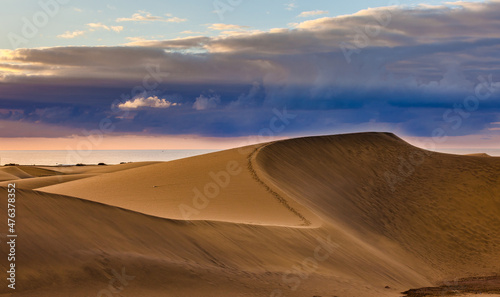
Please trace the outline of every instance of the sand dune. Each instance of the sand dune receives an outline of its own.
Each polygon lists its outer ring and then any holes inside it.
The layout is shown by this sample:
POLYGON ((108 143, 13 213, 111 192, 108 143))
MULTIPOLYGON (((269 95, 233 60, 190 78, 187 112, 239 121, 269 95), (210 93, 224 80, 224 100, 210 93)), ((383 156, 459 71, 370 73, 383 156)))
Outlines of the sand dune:
MULTIPOLYGON (((76 197, 133 210, 146 214, 165 218, 180 219, 225 221, 255 224, 310 226, 315 217, 310 211, 292 200, 288 201, 290 208, 283 207, 283 202, 256 181, 248 169, 249 153, 240 153, 238 149, 234 149, 199 157, 155 164, 112 173, 37 189, 46 192, 76 197), (300 209, 300 213, 289 210, 300 209)), ((256 148, 249 148, 244 151, 252 152, 256 148)))
POLYGON ((0 168, 0 187, 5 187, 11 182, 15 180, 18 188, 30 190, 55 185, 59 185, 66 182, 82 179, 108 173, 116 172, 153 164, 158 162, 138 162, 111 166, 99 166, 95 165, 79 166, 57 166, 47 167, 25 166, 11 166, 0 168))
POLYGON ((15 180, 9 179, 6 181, 0 183, 0 187, 7 187, 12 181, 16 181, 16 187, 22 189, 29 189, 29 190, 48 186, 76 180, 91 177, 97 174, 66 174, 64 175, 58 175, 20 179, 15 180))
POLYGON ((136 168, 149 165, 159 163, 157 162, 135 162, 133 163, 128 163, 110 166, 93 165, 77 166, 66 166, 38 167, 44 169, 54 171, 65 174, 99 174, 115 172, 125 170, 136 168))
MULTIPOLYGON (((4 181, 20 179, 19 177, 8 172, 6 172, 2 170, 0 170, 0 181, 4 181)), ((2 169, 4 169, 3 167, 2 169)))
POLYGON ((0 169, 1 173, 9 176, 13 176, 15 180, 16 179, 21 178, 19 179, 25 178, 29 178, 33 177, 33 176, 24 171, 20 168, 17 166, 7 166, 0 169))
POLYGON ((475 153, 473 154, 468 154, 468 156, 484 157, 491 157, 489 154, 485 153, 475 153))
POLYGON ((381 237, 396 242, 414 255, 441 271, 439 277, 454 277, 461 273, 492 273, 500 270, 500 165, 500 158, 482 158, 433 153, 416 148, 389 134, 353 134, 336 137, 304 138, 281 142, 265 147, 259 155, 259 163, 268 173, 269 178, 300 202, 320 212, 323 219, 354 228, 359 234, 374 241, 381 237))
MULTIPOLYGON (((57 171, 73 178, 81 174, 84 178, 53 183, 58 177, 34 177, 33 183, 18 192, 18 287, 15 296, 340 296, 401 296, 400 292, 415 288, 437 286, 444 281, 473 276, 487 276, 500 272, 500 158, 483 158, 432 153, 413 147, 390 133, 365 133, 295 139, 220 152, 165 163, 129 164, 88 168, 41 168, 57 171), (180 210, 181 204, 190 207, 188 215, 180 210), (119 271, 118 281, 112 270, 119 271), (206 199, 196 194, 199 189, 206 199), (115 288, 107 287, 111 280, 115 288)), ((5 204, 0 206, 0 221, 5 221, 5 204)), ((0 296, 10 296, 6 286, 1 286, 0 296)), ((6 196, 6 189, 1 187, 0 196, 6 196)), ((20 185, 30 179, 17 180, 20 185)))
POLYGON ((21 170, 32 177, 45 177, 49 176, 60 175, 61 173, 57 171, 52 168, 44 168, 33 166, 15 166, 20 170, 21 170))
POLYGON ((12 180, 27 179, 31 178, 38 177, 52 176, 61 174, 61 173, 51 170, 36 167, 32 166, 5 166, 0 169, 0 181, 7 181, 12 180))

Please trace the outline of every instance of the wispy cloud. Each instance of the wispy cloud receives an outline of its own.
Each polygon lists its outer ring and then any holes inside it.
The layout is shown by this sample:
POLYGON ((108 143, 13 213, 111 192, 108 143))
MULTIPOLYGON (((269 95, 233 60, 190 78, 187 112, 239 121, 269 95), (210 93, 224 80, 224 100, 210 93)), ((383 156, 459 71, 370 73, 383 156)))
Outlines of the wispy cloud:
POLYGON ((320 10, 315 10, 313 11, 305 11, 299 14, 298 17, 306 18, 308 17, 312 17, 320 15, 325 15, 330 13, 328 11, 320 10))
POLYGON ((208 26, 209 29, 214 30, 220 31, 233 30, 241 30, 249 28, 249 26, 236 25, 232 24, 215 23, 208 26))
POLYGON ((205 34, 202 32, 189 30, 185 30, 185 31, 180 32, 180 34, 198 34, 196 35, 205 34))
POLYGON ((230 31, 222 31, 220 32, 221 36, 226 36, 224 37, 231 36, 243 36, 254 35, 264 33, 263 31, 257 30, 232 30, 234 31, 228 30, 230 31))
POLYGON ((118 105, 118 108, 124 110, 144 108, 144 107, 153 108, 168 108, 172 106, 176 106, 179 104, 169 101, 165 99, 161 99, 156 96, 150 96, 148 97, 144 96, 140 96, 125 102, 118 105))
POLYGON ((154 47, 163 48, 189 49, 200 48, 204 47, 206 43, 210 41, 210 37, 198 36, 189 36, 191 37, 186 37, 168 40, 151 40, 144 37, 125 37, 132 42, 126 44, 124 45, 131 46, 154 47))
POLYGON ((171 17, 164 20, 165 22, 174 23, 179 23, 187 21, 187 19, 185 19, 177 17, 171 17))
POLYGON ((125 22, 129 21, 136 22, 160 22, 175 23, 179 23, 187 21, 187 19, 172 16, 171 14, 166 14, 167 18, 152 15, 150 12, 143 11, 139 11, 139 12, 133 14, 132 17, 128 18, 118 18, 117 17, 116 22, 125 22))
POLYGON ((72 31, 67 31, 64 33, 57 36, 59 38, 68 39, 72 39, 85 34, 85 31, 77 30, 77 31, 70 32, 72 31))
POLYGON ((490 127, 489 130, 492 131, 500 131, 500 122, 493 122, 489 125, 497 126, 499 127, 490 127))
POLYGON ((108 26, 101 23, 89 23, 86 25, 90 27, 90 31, 94 31, 99 29, 103 29, 109 31, 113 31, 118 33, 122 31, 125 28, 122 26, 108 26))
POLYGON ((229 36, 250 35, 256 34, 263 33, 263 31, 257 30, 249 30, 250 26, 237 25, 231 24, 215 23, 217 24, 213 24, 207 25, 210 30, 219 31, 220 31, 220 36, 228 37, 229 36))
POLYGON ((285 4, 285 9, 289 11, 296 9, 299 6, 295 3, 297 2, 295 0, 289 3, 285 4))
MULTIPOLYGON (((100 29, 104 30, 111 31, 118 33, 120 32, 125 28, 122 26, 108 26, 101 23, 87 23, 88 31, 92 32, 100 29)), ((77 30, 75 31, 67 31, 64 33, 57 36, 59 38, 68 39, 72 39, 83 35, 87 33, 87 31, 83 30, 77 30)))
POLYGON ((147 41, 147 39, 143 37, 128 37, 124 38, 126 39, 133 43, 136 42, 142 42, 147 41))

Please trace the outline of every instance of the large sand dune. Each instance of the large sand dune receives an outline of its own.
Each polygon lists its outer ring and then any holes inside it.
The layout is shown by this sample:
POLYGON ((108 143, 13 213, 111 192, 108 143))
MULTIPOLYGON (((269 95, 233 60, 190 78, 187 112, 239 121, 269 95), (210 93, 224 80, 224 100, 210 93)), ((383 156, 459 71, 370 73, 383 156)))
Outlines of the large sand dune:
MULTIPOLYGON (((14 296, 272 296, 401 296, 401 292, 414 288, 436 286, 458 278, 493 275, 500 272, 500 159, 432 153, 413 147, 390 133, 365 133, 294 139, 220 152, 164 163, 150 163, 68 169, 40 168, 59 173, 55 176, 43 176, 34 168, 22 170, 28 177, 13 169, 0 172, 1 179, 18 183, 17 216, 17 288, 14 296)), ((0 221, 6 221, 6 203, 0 205, 0 221)), ((10 296, 11 290, 1 285, 0 296, 10 296)), ((0 197, 7 197, 5 181, 0 189, 0 197)), ((2 243, 6 235, 2 229, 2 243)))
MULTIPOLYGON (((298 204, 293 200, 281 201, 265 187, 259 184, 248 169, 249 153, 241 153, 239 148, 203 156, 144 166, 51 186, 39 188, 40 191, 77 197, 137 211, 145 214, 174 219, 207 220, 260 224, 304 226, 309 226, 315 217, 309 210, 298 204)), ((250 147, 243 150, 251 152, 257 148, 250 147)))

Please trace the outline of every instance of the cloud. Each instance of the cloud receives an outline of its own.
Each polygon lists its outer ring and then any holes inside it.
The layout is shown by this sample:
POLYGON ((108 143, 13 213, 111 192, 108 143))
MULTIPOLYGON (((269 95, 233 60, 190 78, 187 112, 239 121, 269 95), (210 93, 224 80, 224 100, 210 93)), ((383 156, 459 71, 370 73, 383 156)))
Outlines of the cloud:
POLYGON ((199 95, 201 96, 197 97, 195 102, 193 105, 193 109, 200 111, 201 110, 213 109, 217 107, 218 104, 220 104, 221 100, 219 95, 215 95, 207 97, 203 95, 199 95))
POLYGON ((299 6, 295 3, 297 2, 295 0, 289 3, 285 4, 285 9, 289 11, 296 9, 299 6))
POLYGON ((208 26, 209 29, 214 30, 222 31, 229 30, 240 30, 249 28, 249 26, 234 25, 230 24, 216 23, 217 24, 212 24, 208 26))
MULTIPOLYGON (((101 29, 109 31, 113 31, 117 33, 121 32, 124 28, 123 26, 108 26, 101 23, 89 23, 86 25, 90 28, 89 29, 90 32, 95 31, 101 29)), ((57 36, 58 38, 71 39, 81 36, 87 33, 86 31, 82 30, 72 31, 67 31, 63 34, 57 36)))
POLYGON ((58 38, 71 39, 75 38, 79 36, 81 36, 85 34, 85 31, 77 30, 77 31, 70 32, 72 31, 67 31, 64 33, 57 36, 58 38))
POLYGON ((263 33, 262 31, 258 30, 242 30, 240 31, 224 31, 220 32, 220 36, 238 36, 253 35, 263 33))
POLYGON ((186 19, 185 19, 177 17, 173 17, 166 19, 165 22, 174 23, 178 23, 185 22, 188 20, 186 19))
POLYGON ((247 26, 228 24, 217 23, 215 24, 208 25, 208 28, 212 30, 220 31, 220 37, 238 36, 253 35, 263 33, 263 31, 257 30, 247 30, 251 27, 247 26))
POLYGON ((127 44, 130 45, 140 45, 143 43, 141 42, 149 41, 145 38, 143 37, 127 37, 125 38, 131 42, 131 43, 127 44))
POLYGON ((245 93, 238 96, 238 99, 229 103, 229 107, 232 108, 236 108, 243 107, 245 108, 258 106, 259 101, 260 101, 265 97, 265 93, 264 93, 260 83, 256 81, 252 83, 252 87, 250 89, 248 93, 245 93))
POLYGON ((123 26, 111 26, 110 28, 111 30, 116 32, 118 33, 122 31, 123 30, 123 26))
MULTIPOLYGON (((303 22, 295 31, 284 29, 255 34, 211 37, 194 37, 164 40, 135 39, 124 47, 68 47, 37 49, 20 49, 11 55, 9 63, 41 65, 54 78, 100 78, 105 82, 130 79, 138 79, 144 76, 144 65, 149 63, 161 66, 162 70, 173 73, 169 80, 178 83, 217 83, 244 84, 261 81, 268 85, 300 85, 311 86, 313 93, 330 92, 334 85, 337 89, 358 85, 361 80, 365 89, 392 87, 407 89, 461 91, 474 85, 479 74, 497 73, 500 60, 495 53, 500 49, 500 39, 495 37, 500 30, 496 12, 500 12, 499 2, 474 4, 474 8, 453 9, 447 8, 418 9, 386 8, 365 10, 352 16, 332 17, 303 22), (346 62, 344 50, 351 50, 351 64, 346 62), (365 32, 359 33, 353 28, 370 28, 370 36, 365 32), (164 49, 177 50, 183 54, 168 54, 164 49), (476 30, 480 22, 482 30, 476 30), (452 77, 453 72, 459 76, 452 77), (435 27, 444 28, 438 31, 435 27)), ((31 81, 44 74, 43 70, 30 74, 31 81)), ((21 72, 18 78, 15 74, 8 74, 8 79, 25 79, 21 72)))
POLYGON ((299 14, 298 17, 306 18, 315 16, 329 14, 329 12, 327 11, 320 10, 317 10, 313 11, 305 11, 299 14))
POLYGON ((156 96, 151 96, 147 97, 143 96, 140 96, 123 103, 118 104, 117 108, 124 110, 136 109, 141 108, 147 107, 152 108, 159 108, 161 109, 179 105, 178 103, 174 103, 166 100, 167 99, 161 99, 156 96))
POLYGON ((0 127, 2 127, 0 134, 0 137, 17 138, 25 138, 29 139, 37 137, 56 138, 62 136, 67 137, 79 132, 77 129, 54 124, 49 124, 38 122, 34 122, 14 120, 6 120, 0 119, 0 127))
POLYGON ((175 133, 236 136, 255 132, 269 124, 273 108, 286 106, 290 113, 297 114, 297 125, 286 128, 291 132, 329 133, 388 127, 412 135, 429 136, 436 127, 445 127, 450 135, 463 135, 488 131, 500 113, 500 44, 499 1, 481 3, 456 3, 451 6, 387 7, 363 10, 355 14, 300 22, 295 29, 276 28, 269 31, 250 34, 251 30, 223 30, 215 37, 202 36, 174 39, 149 40, 144 37, 128 37, 130 43, 121 46, 99 47, 61 47, 0 51, 0 107, 10 106, 23 112, 12 112, 10 120, 59 124, 78 127, 93 127, 100 119, 109 117, 117 121, 117 132, 175 133), (443 112, 464 105, 464 99, 473 95, 486 78, 490 98, 480 101, 479 108, 464 119, 460 130, 449 129, 450 123, 443 120, 443 112), (113 101, 123 97, 132 105, 136 99, 132 90, 154 86, 154 94, 179 94, 180 98, 197 98, 177 100, 158 95, 158 101, 142 103, 153 95, 143 96, 129 117, 121 118, 109 111, 113 101), (154 108, 148 104, 169 104, 178 103, 177 108, 154 108), (349 52, 351 62, 346 61, 345 51, 349 52), (240 31, 247 34, 223 34, 240 31))
POLYGON ((190 36, 181 38, 166 40, 149 40, 142 37, 129 37, 125 38, 131 41, 125 45, 131 46, 148 47, 157 48, 180 49, 187 49, 202 48, 211 40, 209 37, 199 36, 190 36))
POLYGON ((180 34, 195 34, 199 35, 204 33, 202 32, 189 30, 185 30, 185 31, 180 32, 180 34))
POLYGON ((500 131, 500 122, 492 122, 491 121, 490 126, 494 126, 495 127, 491 127, 487 130, 494 131, 500 131))
POLYGON ((109 31, 113 31, 118 33, 122 31, 125 28, 122 26, 108 26, 101 23, 88 23, 87 26, 90 27, 90 31, 94 31, 99 29, 103 29, 109 31))
POLYGON ((164 18, 159 16, 154 16, 150 13, 145 11, 140 11, 138 12, 133 14, 132 17, 128 18, 118 18, 117 17, 116 22, 125 22, 129 21, 136 22, 160 22, 175 23, 179 23, 187 21, 187 19, 180 18, 178 17, 174 17, 169 14, 167 14, 168 18, 164 18))

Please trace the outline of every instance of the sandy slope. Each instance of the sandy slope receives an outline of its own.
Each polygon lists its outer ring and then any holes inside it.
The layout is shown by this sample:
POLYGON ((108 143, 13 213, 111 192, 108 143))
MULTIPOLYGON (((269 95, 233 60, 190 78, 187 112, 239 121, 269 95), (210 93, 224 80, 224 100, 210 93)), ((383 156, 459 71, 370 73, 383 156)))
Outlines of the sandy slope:
MULTIPOLYGON (((65 175, 58 175, 39 177, 20 179, 15 180, 17 188, 28 189, 34 189, 62 183, 90 177, 97 175, 95 174, 69 174, 65 175)), ((0 187, 6 187, 14 180, 10 179, 8 181, 0 182, 0 187)))
MULTIPOLYGON (((10 173, 3 170, 0 170, 0 181, 6 181, 20 179, 19 177, 15 175, 10 173)), ((0 168, 3 169, 5 168, 0 168)))
MULTIPOLYGON (((477 275, 482 276, 500 272, 500 158, 469 157, 430 153, 414 148, 391 134, 368 133, 360 134, 294 139, 258 146, 221 152, 165 163, 133 165, 123 170, 113 170, 113 165, 85 170, 78 167, 81 174, 100 174, 81 179, 39 188, 28 187, 18 193, 18 289, 15 296, 140 296, 397 296, 408 289, 435 285, 444 280, 477 275), (213 180, 210 173, 233 172, 227 185, 218 179, 220 190, 205 207, 195 208, 193 188, 202 189, 213 180), (105 290, 109 281, 114 280, 113 269, 136 278, 114 284, 121 292, 107 294, 105 290), (198 211, 185 220, 179 210, 181 204, 190 205, 198 211)), ((0 222, 5 221, 6 205, 0 204, 0 222)), ((8 296, 9 291, 2 282, 0 296, 8 296)), ((0 187, 0 197, 6 197, 6 190, 0 187)))
POLYGON ((260 163, 279 186, 285 189, 300 202, 321 211, 323 219, 339 222, 354 229, 365 237, 375 241, 380 237, 392 240, 439 271, 437 277, 451 277, 500 272, 500 158, 491 158, 459 156, 426 152, 409 145, 393 135, 369 134, 354 134, 335 137, 305 138, 276 143, 263 149, 259 159, 260 163))
POLYGON ((305 208, 290 199, 290 208, 283 207, 283 203, 255 180, 248 169, 249 155, 256 148, 249 148, 243 153, 236 149, 211 154, 195 158, 190 158, 145 166, 52 186, 39 188, 38 190, 51 193, 72 196, 134 210, 142 213, 165 218, 179 219, 224 221, 257 224, 309 226, 315 217, 305 208), (300 209, 300 213, 289 210, 300 209))
POLYGON ((67 182, 99 175, 109 173, 121 171, 140 167, 157 163, 158 162, 138 162, 109 166, 99 166, 95 165, 83 166, 67 166, 63 167, 57 166, 48 167, 26 166, 7 166, 0 169, 0 187, 6 187, 10 182, 16 180, 17 188, 28 189, 33 189, 50 186, 51 185, 58 185, 67 182))
POLYGON ((38 167, 42 169, 54 171, 65 174, 82 174, 80 173, 89 174, 99 174, 115 172, 125 170, 136 168, 149 165, 159 163, 157 162, 136 162, 132 163, 128 163, 110 166, 89 165, 83 166, 60 166, 38 167))
POLYGON ((484 157, 492 157, 488 154, 484 153, 474 153, 472 154, 466 154, 469 156, 484 157))
MULTIPOLYGON (((342 232, 333 230, 275 227, 202 221, 187 223, 151 217, 117 208, 57 195, 23 190, 18 193, 19 199, 18 248, 18 296, 95 296, 99 291, 106 287, 113 269, 120 271, 123 267, 127 275, 136 277, 123 291, 122 296, 269 296, 273 290, 280 289, 286 290, 288 283, 299 286, 296 292, 286 296, 303 296, 304 292, 350 292, 348 296, 362 296, 362 292, 384 291, 382 284, 395 281, 371 271, 376 266, 378 271, 388 273, 392 270, 385 262, 367 254, 365 248, 354 245, 348 246, 326 245, 328 234, 337 241, 349 244, 350 238, 342 232), (323 262, 309 280, 303 280, 290 276, 287 283, 283 282, 284 271, 289 270, 309 257, 314 257, 314 250, 323 243, 327 247, 320 251, 323 258, 330 248, 333 257, 323 262), (355 278, 356 274, 366 277, 374 283, 367 289, 364 281, 355 278), (349 267, 350 260, 357 265, 349 267)), ((408 283, 403 277, 396 276, 396 280, 408 283)), ((8 292, 3 286, 0 292, 8 292)), ((6 191, 1 191, 0 195, 4 196, 6 191)))
POLYGON ((48 177, 61 175, 62 173, 48 169, 45 169, 33 166, 5 166, 0 168, 0 181, 5 181, 4 183, 0 183, 0 185, 6 184, 9 181, 14 180, 35 179, 39 177, 48 177))
POLYGON ((30 178, 33 177, 33 176, 27 173, 18 167, 16 166, 8 166, 0 168, 0 176, 5 176, 10 177, 14 179, 30 178))

